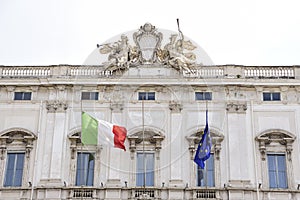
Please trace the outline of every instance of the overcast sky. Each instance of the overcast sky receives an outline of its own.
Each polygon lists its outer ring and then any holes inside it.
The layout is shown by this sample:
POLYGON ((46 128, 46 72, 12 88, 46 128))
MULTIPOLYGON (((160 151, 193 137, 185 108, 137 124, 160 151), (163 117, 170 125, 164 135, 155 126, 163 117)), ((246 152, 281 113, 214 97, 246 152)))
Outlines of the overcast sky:
POLYGON ((201 46, 213 60, 214 64, 261 65, 300 65, 300 0, 294 0, 155 0, 97 0, 0 0, 0 65, 45 65, 68 64, 82 64, 89 55, 96 47, 96 43, 101 43, 116 35, 132 30, 136 30, 142 25, 149 22, 159 28, 177 31, 176 19, 180 18, 180 27, 183 33, 201 46))

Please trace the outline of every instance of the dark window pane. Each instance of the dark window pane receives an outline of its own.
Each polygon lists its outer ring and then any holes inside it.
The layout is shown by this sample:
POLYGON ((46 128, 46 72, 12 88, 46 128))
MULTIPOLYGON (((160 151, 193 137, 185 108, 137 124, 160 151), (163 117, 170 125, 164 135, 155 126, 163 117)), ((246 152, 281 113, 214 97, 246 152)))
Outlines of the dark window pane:
POLYGON ((212 100, 212 93, 210 92, 205 92, 205 100, 212 100))
POLYGON ((14 100, 31 100, 31 92, 15 92, 14 95, 14 100))
POLYGON ((195 95, 195 100, 204 100, 203 93, 204 92, 196 92, 195 95))
POLYGON ((266 101, 271 101, 271 93, 263 93, 263 100, 266 101))
POLYGON ((280 93, 272 93, 272 97, 273 101, 280 101, 280 93))
POLYGON ((210 92, 195 92, 195 100, 212 100, 212 93, 210 92))
POLYGON ((97 92, 82 92, 81 97, 82 100, 98 100, 99 93, 97 92))
POLYGON ((14 100, 22 100, 23 94, 22 92, 15 92, 14 95, 14 100))
POLYGON ((139 92, 139 100, 146 100, 146 92, 139 92))
POLYGON ((141 100, 155 100, 155 92, 139 92, 138 95, 138 99, 141 100))
POLYGON ((155 100, 155 93, 153 92, 149 92, 148 95, 148 99, 146 100, 155 100))
POLYGON ((24 99, 22 100, 31 100, 31 92, 24 92, 24 99))

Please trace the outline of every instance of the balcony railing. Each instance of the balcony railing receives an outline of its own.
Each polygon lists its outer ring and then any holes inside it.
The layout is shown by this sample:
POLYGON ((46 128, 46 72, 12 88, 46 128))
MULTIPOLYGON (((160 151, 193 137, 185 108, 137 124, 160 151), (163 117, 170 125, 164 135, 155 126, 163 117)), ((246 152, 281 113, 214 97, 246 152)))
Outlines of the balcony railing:
MULTIPOLYGON (((0 74, 3 77, 47 77, 51 75, 51 72, 50 67, 3 67, 2 70, 2 74, 0 74)), ((1 69, 0 71, 1 73, 1 69)))
POLYGON ((290 67, 246 67, 246 69, 244 71, 245 78, 264 78, 268 79, 273 78, 278 78, 291 79, 295 78, 295 75, 294 68, 290 67))
MULTIPOLYGON (((259 79, 294 79, 300 76, 300 66, 241 66, 222 65, 218 66, 199 66, 194 69, 188 71, 184 70, 181 72, 183 77, 187 78, 200 79, 206 78, 209 79, 232 79, 241 78, 252 79, 250 78, 259 79)), ((57 65, 55 66, 0 66, 0 78, 48 78, 53 77, 57 78, 72 77, 104 77, 117 78, 122 74, 113 74, 112 71, 104 70, 101 66, 67 65, 57 65)), ((153 77, 157 77, 162 78, 160 73, 153 77)), ((179 76, 173 73, 172 77, 167 78, 177 78, 174 76, 179 76)), ((130 75, 130 77, 135 77, 135 75, 130 75)))

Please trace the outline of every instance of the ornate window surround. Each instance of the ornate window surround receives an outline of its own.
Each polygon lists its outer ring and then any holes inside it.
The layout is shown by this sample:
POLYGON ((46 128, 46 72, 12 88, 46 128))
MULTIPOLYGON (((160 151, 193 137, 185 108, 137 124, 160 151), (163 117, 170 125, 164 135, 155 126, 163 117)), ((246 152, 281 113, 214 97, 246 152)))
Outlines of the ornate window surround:
POLYGON ((265 188, 269 188, 269 183, 268 170, 267 161, 266 157, 267 153, 285 153, 286 157, 288 190, 293 188, 293 180, 294 180, 292 164, 292 160, 293 142, 295 141, 296 137, 295 135, 285 130, 279 129, 268 129, 259 134, 255 139, 258 143, 258 149, 260 153, 261 159, 261 169, 262 187, 265 188))
MULTIPOLYGON (((154 127, 148 127, 148 126, 144 128, 144 137, 145 135, 144 144, 144 150, 148 152, 154 152, 155 154, 155 177, 154 186, 160 183, 159 176, 160 178, 160 151, 162 147, 162 141, 163 141, 165 137, 162 130, 160 130, 154 127)), ((127 132, 132 133, 134 133, 127 136, 127 137, 129 141, 129 149, 131 153, 130 158, 131 156, 132 164, 132 171, 136 173, 136 164, 137 160, 136 155, 137 152, 142 152, 143 148, 143 129, 142 127, 138 127, 136 128, 127 132)), ((135 173, 132 173, 132 175, 131 179, 134 184, 136 181, 135 173)))
MULTIPOLYGON (((212 148, 210 152, 214 154, 215 180, 215 187, 221 187, 220 162, 220 154, 221 148, 222 150, 221 144, 224 139, 224 135, 215 129, 210 127, 210 133, 212 141, 212 148)), ((188 140, 189 146, 191 165, 190 182, 192 186, 196 186, 196 177, 197 167, 194 163, 194 159, 195 153, 199 143, 204 131, 204 128, 195 131, 191 131, 194 132, 185 138, 188 140)))
MULTIPOLYGON (((23 152, 25 153, 24 164, 22 182, 22 186, 20 187, 26 187, 28 186, 28 182, 33 181, 29 179, 30 170, 29 165, 30 167, 30 160, 32 156, 32 150, 34 147, 34 141, 38 138, 35 134, 28 130, 23 128, 11 128, 0 132, 0 169, 1 171, 5 171, 6 169, 7 155, 8 152, 23 152)), ((5 173, 1 173, 0 178, 1 182, 3 182, 4 177, 5 173)))
POLYGON ((68 137, 70 142, 70 151, 71 157, 70 155, 71 160, 70 160, 69 185, 71 186, 75 186, 76 180, 77 160, 77 153, 80 152, 93 152, 95 153, 95 157, 94 176, 94 186, 100 185, 101 184, 96 181, 100 181, 95 177, 100 177, 100 155, 102 148, 101 146, 85 146, 83 149, 83 145, 81 143, 81 128, 77 128, 75 129, 69 133, 68 137))

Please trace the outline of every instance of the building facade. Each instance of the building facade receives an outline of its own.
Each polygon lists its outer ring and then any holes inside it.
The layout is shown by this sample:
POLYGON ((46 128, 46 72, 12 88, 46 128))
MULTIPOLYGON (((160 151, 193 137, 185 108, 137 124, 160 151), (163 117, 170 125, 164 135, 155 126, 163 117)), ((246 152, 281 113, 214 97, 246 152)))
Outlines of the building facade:
POLYGON ((201 51, 196 52, 200 47, 184 37, 182 33, 174 34, 162 32, 147 22, 135 32, 121 35, 118 40, 98 45, 97 53, 103 61, 97 65, 11 66, 0 66, 0 199, 105 199, 109 200, 126 199, 291 199, 300 199, 300 159, 299 155, 300 117, 300 66, 261 66, 213 65, 207 55, 201 51), (99 119, 115 123, 127 128, 126 151, 101 145, 82 145, 80 140, 81 132, 81 111, 91 113, 99 119), (195 153, 206 123, 205 111, 208 110, 208 121, 212 142, 211 155, 204 169, 200 169, 193 161, 195 153))

